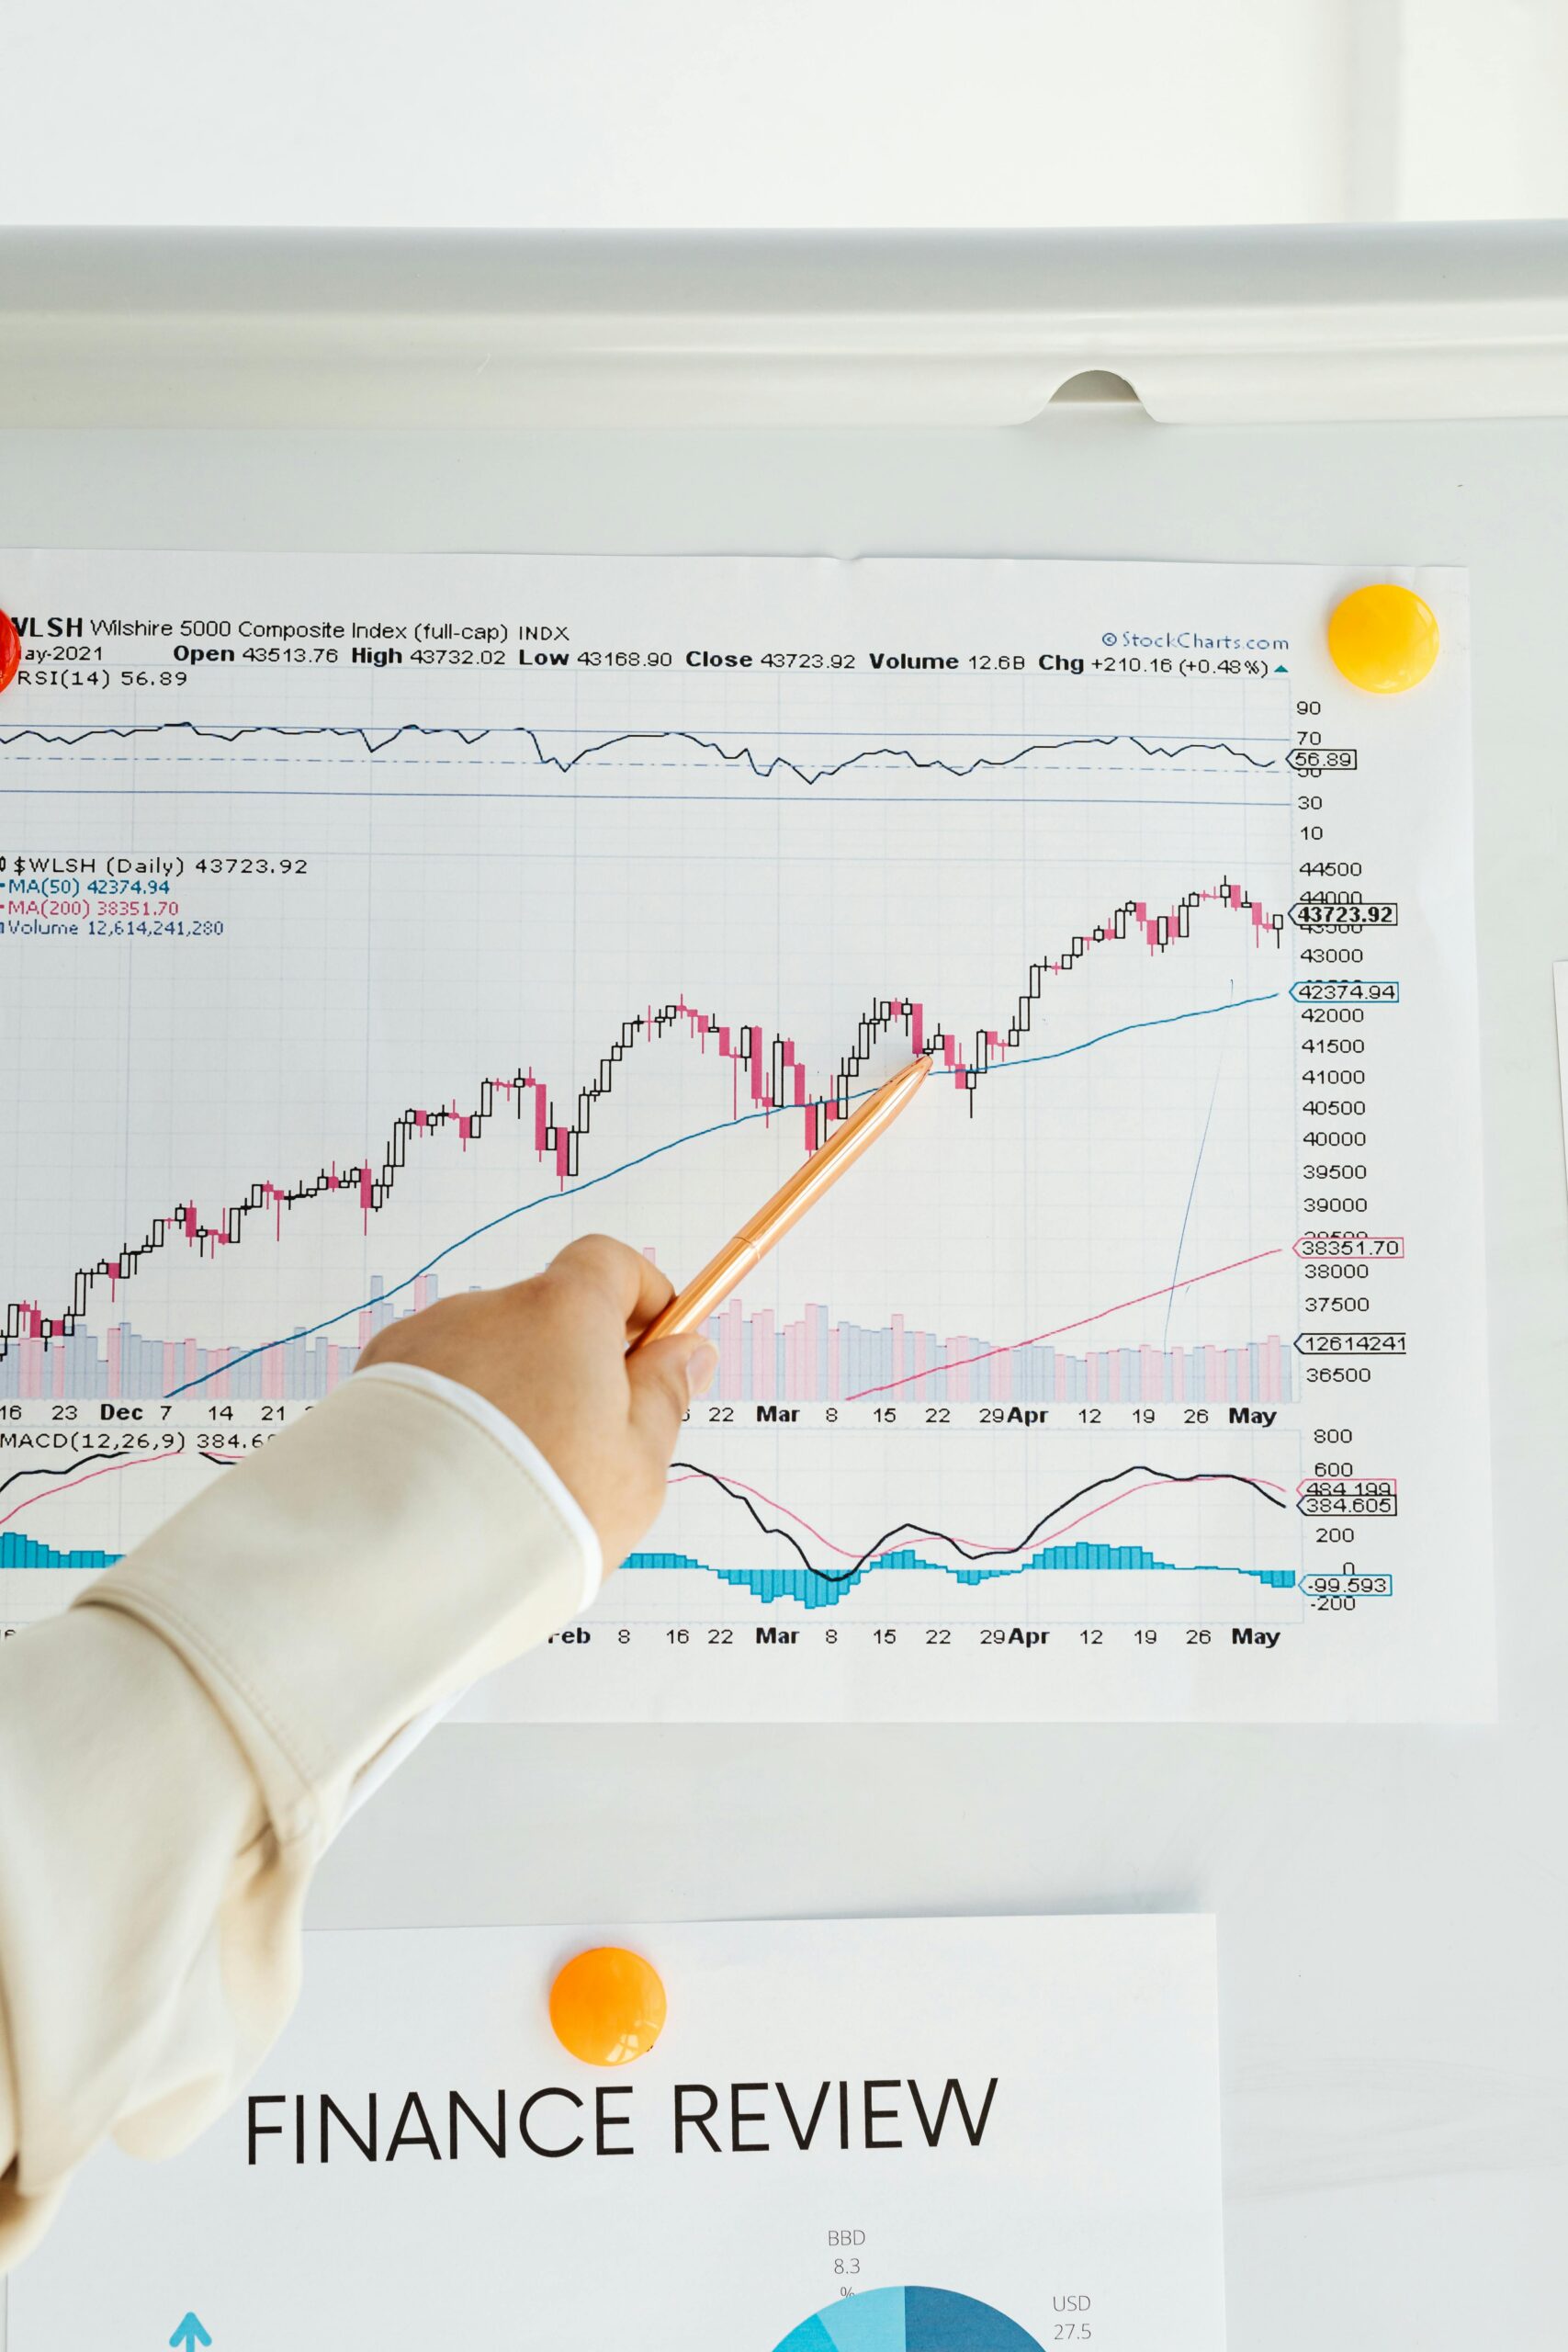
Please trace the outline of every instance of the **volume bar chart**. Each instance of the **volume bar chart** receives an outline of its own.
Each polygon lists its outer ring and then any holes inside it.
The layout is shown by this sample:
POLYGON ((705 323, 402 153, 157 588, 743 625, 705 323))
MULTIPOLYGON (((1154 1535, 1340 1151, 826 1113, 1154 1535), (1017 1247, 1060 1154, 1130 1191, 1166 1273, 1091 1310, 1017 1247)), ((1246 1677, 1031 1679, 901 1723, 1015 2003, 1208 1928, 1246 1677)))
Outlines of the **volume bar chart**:
POLYGON ((47 1340, 30 1334, 13 1342, 9 1354, 0 1359, 0 1400, 160 1400, 180 1392, 197 1391, 212 1401, 310 1402, 326 1396, 352 1373, 361 1350, 377 1332, 434 1303, 440 1293, 438 1278, 418 1276, 407 1288, 405 1304, 394 1308, 381 1276, 371 1277, 367 1305, 344 1317, 343 1327, 353 1338, 306 1338, 302 1331, 265 1346, 207 1347, 189 1337, 171 1340, 140 1334, 128 1320, 113 1324, 101 1338, 87 1329, 47 1340))
MULTIPOLYGON (((800 1317, 781 1320, 772 1309, 748 1310, 739 1297, 702 1327, 719 1351, 713 1395, 725 1402, 837 1402, 889 1390, 917 1401, 1279 1403, 1292 1396, 1292 1350, 1277 1335, 1234 1346, 1122 1347, 1074 1353, 1041 1344, 935 1333, 897 1317, 878 1329, 834 1318, 825 1306, 808 1304, 800 1317)), ((210 1400, 312 1402, 331 1393, 353 1370, 360 1350, 376 1332, 434 1302, 441 1290, 434 1273, 409 1284, 405 1304, 394 1306, 380 1275, 370 1280, 368 1304, 344 1319, 352 1339, 297 1334, 258 1349, 207 1347, 189 1337, 174 1340, 142 1335, 127 1320, 111 1326, 102 1339, 87 1329, 49 1340, 29 1334, 0 1360, 0 1400, 153 1400, 193 1391, 210 1400)))
POLYGON ((897 1317, 878 1329, 834 1319, 825 1306, 807 1305, 803 1315, 780 1323, 772 1310, 747 1311, 738 1297, 703 1327, 719 1351, 713 1394, 726 1401, 840 1401, 886 1393, 922 1402, 1282 1402, 1291 1397, 1291 1350, 1275 1335, 1239 1346, 1125 1347, 1075 1353, 1037 1342, 1005 1342, 972 1336, 941 1336, 897 1317))

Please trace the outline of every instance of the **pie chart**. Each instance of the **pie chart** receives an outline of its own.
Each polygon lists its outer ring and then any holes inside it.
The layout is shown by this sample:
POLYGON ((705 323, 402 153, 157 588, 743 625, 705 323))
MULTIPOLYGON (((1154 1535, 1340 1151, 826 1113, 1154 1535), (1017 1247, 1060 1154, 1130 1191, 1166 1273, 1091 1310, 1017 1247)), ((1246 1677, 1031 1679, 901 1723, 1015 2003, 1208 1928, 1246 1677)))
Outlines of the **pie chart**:
POLYGON ((912 2286, 884 2289, 840 2300, 804 2323, 775 2346, 775 2352, 1043 2352, 1038 2339, 990 2305, 962 2295, 932 2288, 912 2286))

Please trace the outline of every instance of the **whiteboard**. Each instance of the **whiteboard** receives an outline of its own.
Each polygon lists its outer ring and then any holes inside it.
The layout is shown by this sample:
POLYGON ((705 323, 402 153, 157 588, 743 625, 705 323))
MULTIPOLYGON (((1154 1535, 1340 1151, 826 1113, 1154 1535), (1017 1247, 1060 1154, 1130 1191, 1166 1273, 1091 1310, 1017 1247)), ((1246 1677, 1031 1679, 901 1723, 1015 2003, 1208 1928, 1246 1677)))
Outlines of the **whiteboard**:
POLYGON ((991 554, 1469 565, 1473 605, 1480 942, 1502 1721, 1477 1730, 966 1727, 449 1728, 437 1734, 326 1859, 310 1916, 318 1927, 1089 1909, 1213 1909, 1220 1923, 1231 2343, 1240 2352, 1385 2352, 1389 2344, 1556 2346, 1568 2311, 1561 2167, 1568 2157, 1568 1874, 1563 1862, 1568 1719, 1561 1681, 1568 1624, 1568 1351, 1563 1281, 1568 1231, 1552 1021, 1551 960, 1568 953, 1568 840, 1555 706, 1562 655, 1568 422, 1168 426, 1130 406, 1057 409, 1013 429, 0 431, 0 509, 12 542, 89 546, 991 554))

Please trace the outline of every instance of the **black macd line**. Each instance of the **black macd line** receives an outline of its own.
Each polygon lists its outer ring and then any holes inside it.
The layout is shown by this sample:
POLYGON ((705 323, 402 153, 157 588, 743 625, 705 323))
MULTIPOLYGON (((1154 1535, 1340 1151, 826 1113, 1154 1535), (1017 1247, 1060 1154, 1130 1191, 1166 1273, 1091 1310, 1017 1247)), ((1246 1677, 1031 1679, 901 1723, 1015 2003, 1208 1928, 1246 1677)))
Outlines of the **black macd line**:
POLYGON ((972 1549, 947 1532, 906 1521, 890 1529, 842 1572, 818 1567, 790 1529, 766 1521, 747 1491, 729 1483, 720 1475, 693 1462, 676 1460, 671 1469, 695 1475, 742 1505, 761 1532, 787 1542, 807 1572, 830 1584, 847 1583, 858 1576, 898 1537, 915 1534, 944 1546, 970 1564, 994 1558, 1014 1557, 1028 1548, 1051 1522, 1089 1494, 1141 1472, 1165 1484, 1228 1483, 1247 1487, 1275 1507, 1285 1510, 1289 1506, 1256 1478, 1232 1472, 1171 1473, 1139 1461, 1087 1484, 1045 1512, 1014 1544, 972 1549))
POLYGON ((166 1453, 171 1460, 179 1458, 176 1449, 155 1449, 151 1452, 135 1446, 128 1446, 112 1453, 78 1453, 66 1462, 57 1466, 36 1465, 19 1468, 0 1481, 0 1494, 22 1479, 32 1477, 61 1477, 81 1469, 85 1462, 103 1465, 124 1459, 132 1454, 146 1454, 149 1459, 166 1453))

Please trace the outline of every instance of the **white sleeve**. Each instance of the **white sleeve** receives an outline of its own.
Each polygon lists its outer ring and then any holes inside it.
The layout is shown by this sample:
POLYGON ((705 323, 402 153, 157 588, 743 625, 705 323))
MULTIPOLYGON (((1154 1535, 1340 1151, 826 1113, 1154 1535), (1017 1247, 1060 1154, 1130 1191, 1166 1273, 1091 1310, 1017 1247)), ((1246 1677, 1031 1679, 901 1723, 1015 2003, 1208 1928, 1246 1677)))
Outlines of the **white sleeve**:
POLYGON ((0 2269, 42 2229, 73 2167, 108 2134, 137 2154, 165 2154, 182 2146, 228 2103, 286 2022, 299 1983, 300 1915, 311 1871, 353 1796, 412 1723, 442 1710, 466 1685, 560 1629, 596 1590, 602 1563, 593 1532, 573 1498, 520 1431, 470 1390, 408 1366, 378 1366, 363 1373, 198 1497, 93 1585, 72 1611, 0 1645, 0 2269))

